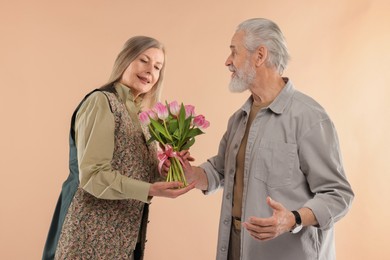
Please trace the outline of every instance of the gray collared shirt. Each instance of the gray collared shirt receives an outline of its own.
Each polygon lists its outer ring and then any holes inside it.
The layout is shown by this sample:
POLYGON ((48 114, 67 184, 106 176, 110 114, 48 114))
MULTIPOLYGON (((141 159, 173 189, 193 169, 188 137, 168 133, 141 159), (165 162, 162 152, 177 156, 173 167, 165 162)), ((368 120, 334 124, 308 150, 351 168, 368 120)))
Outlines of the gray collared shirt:
MULTIPOLYGON (((294 260, 335 259, 334 236, 333 225, 346 214, 352 202, 354 194, 344 172, 336 130, 325 110, 313 99, 294 89, 292 83, 288 80, 284 88, 273 102, 267 107, 259 111, 250 128, 245 155, 243 200, 241 220, 245 221, 252 216, 265 218, 272 216, 272 211, 266 203, 267 196, 281 203, 291 211, 304 207, 311 208, 320 225, 307 227, 297 234, 286 233, 270 241, 263 242, 253 239, 244 228, 241 233, 241 259, 246 260, 262 259, 269 260, 287 259, 294 260)), ((206 171, 209 185, 206 194, 223 187, 223 192, 217 251, 217 260, 227 260, 227 254, 231 224, 232 198, 237 154, 245 129, 252 102, 251 96, 242 107, 230 117, 227 129, 220 143, 218 154, 200 166, 206 171)))

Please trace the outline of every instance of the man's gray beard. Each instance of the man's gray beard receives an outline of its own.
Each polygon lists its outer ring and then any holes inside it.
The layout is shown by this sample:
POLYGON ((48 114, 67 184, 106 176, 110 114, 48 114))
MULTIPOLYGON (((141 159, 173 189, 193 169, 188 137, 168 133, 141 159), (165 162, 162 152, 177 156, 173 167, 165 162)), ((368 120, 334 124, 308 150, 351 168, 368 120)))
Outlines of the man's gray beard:
POLYGON ((229 82, 229 90, 234 93, 241 93, 249 89, 250 84, 253 82, 256 73, 254 69, 249 66, 249 62, 247 62, 243 70, 238 70, 236 71, 236 75, 233 79, 232 77, 230 84, 229 82), (247 75, 244 74, 246 73, 247 75))

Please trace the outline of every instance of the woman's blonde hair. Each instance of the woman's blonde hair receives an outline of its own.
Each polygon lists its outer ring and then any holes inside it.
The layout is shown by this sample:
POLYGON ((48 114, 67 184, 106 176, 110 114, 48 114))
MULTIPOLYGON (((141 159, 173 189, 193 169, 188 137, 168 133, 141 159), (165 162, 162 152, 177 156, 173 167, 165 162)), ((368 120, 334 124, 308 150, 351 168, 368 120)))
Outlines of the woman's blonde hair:
MULTIPOLYGON (((136 36, 127 40, 117 57, 114 64, 109 81, 106 85, 111 84, 120 80, 124 72, 131 62, 132 62, 142 53, 148 49, 152 48, 156 48, 162 50, 164 57, 164 62, 165 60, 165 50, 164 46, 160 42, 153 38, 145 36, 136 36)), ((143 107, 150 108, 159 101, 161 93, 163 77, 164 76, 165 62, 164 63, 160 71, 160 75, 158 80, 149 92, 144 94, 142 104, 143 107)))

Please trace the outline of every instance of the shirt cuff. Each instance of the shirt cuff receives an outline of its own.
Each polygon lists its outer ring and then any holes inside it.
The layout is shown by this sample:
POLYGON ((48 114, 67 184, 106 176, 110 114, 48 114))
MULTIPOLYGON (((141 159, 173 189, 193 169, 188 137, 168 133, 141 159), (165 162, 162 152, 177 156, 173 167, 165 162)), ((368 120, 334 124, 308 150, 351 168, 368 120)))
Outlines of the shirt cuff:
POLYGON ((198 167, 202 168, 205 171, 208 182, 208 185, 207 190, 202 190, 202 192, 206 195, 212 194, 213 193, 217 190, 219 186, 216 180, 216 178, 214 178, 213 173, 215 171, 213 166, 209 162, 205 162, 198 167))
POLYGON ((149 192, 151 184, 146 182, 141 181, 130 178, 125 178, 123 181, 124 187, 123 191, 129 198, 138 200, 146 203, 150 203, 151 197, 149 197, 149 192))
POLYGON ((325 206, 323 206, 327 204, 325 203, 318 203, 318 201, 310 200, 303 207, 309 208, 313 213, 315 216, 317 220, 318 224, 316 227, 320 228, 322 230, 327 230, 331 228, 334 224, 333 218, 331 217, 329 209, 325 206))

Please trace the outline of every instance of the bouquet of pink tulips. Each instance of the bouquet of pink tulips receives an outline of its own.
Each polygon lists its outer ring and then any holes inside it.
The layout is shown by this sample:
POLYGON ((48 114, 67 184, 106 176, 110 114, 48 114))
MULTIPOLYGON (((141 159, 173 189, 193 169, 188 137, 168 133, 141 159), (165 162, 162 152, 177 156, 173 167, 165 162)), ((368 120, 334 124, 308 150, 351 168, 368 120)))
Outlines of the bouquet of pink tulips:
POLYGON ((177 153, 183 150, 187 150, 195 143, 195 136, 205 133, 201 130, 208 127, 210 123, 205 118, 203 115, 195 115, 194 106, 190 105, 179 105, 177 100, 165 105, 159 102, 156 104, 152 110, 141 112, 139 116, 141 123, 147 125, 150 131, 151 137, 147 142, 157 141, 162 149, 158 154, 159 162, 159 170, 161 173, 161 168, 165 161, 169 159, 171 164, 166 179, 167 182, 172 181, 178 181, 182 182, 184 186, 188 186, 182 166, 182 160, 177 153))

